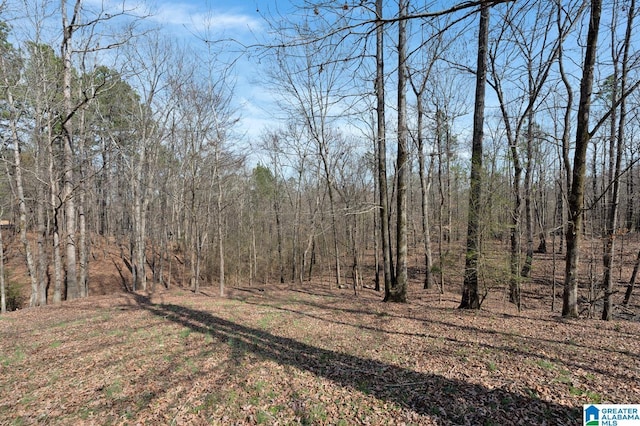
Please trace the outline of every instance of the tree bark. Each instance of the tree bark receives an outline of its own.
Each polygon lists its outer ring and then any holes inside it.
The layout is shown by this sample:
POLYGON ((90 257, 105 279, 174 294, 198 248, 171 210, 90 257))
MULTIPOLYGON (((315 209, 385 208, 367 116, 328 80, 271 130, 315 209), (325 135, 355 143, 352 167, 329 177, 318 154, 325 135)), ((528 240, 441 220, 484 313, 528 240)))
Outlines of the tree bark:
MULTIPOLYGON (((533 130, 534 110, 530 109, 528 115, 526 142, 526 147, 527 161, 525 171, 524 188, 525 210, 525 224, 526 246, 526 252, 524 264, 521 273, 521 277, 529 277, 531 273, 534 251, 533 247, 534 243, 533 230, 534 226, 533 217, 533 202, 532 185, 533 163, 533 144, 534 134, 533 130)), ((529 91, 531 97, 533 93, 533 83, 530 78, 529 85, 530 83, 529 91)))
POLYGON ((461 303, 459 309, 480 309, 481 302, 478 289, 478 274, 481 236, 480 227, 482 184, 483 129, 484 121, 485 97, 487 70, 487 62, 489 15, 489 7, 486 3, 481 6, 478 39, 477 64, 472 144, 470 181, 468 222, 464 278, 461 303))
POLYGON ((77 268, 76 225, 76 208, 74 196, 74 172, 73 133, 71 121, 74 113, 73 109, 71 88, 73 71, 72 60, 72 48, 71 44, 77 20, 80 12, 82 0, 76 0, 70 21, 67 15, 66 0, 61 0, 61 5, 63 36, 61 46, 61 54, 63 65, 63 95, 64 113, 62 123, 62 129, 61 140, 63 152, 63 188, 62 201, 64 206, 65 232, 66 293, 68 301, 82 296, 78 284, 77 268))
MULTIPOLYGON (((430 211, 429 200, 429 192, 431 185, 435 159, 435 155, 430 156, 429 172, 426 171, 424 127, 425 111, 424 101, 425 97, 425 90, 430 79, 431 70, 437 58, 434 53, 434 57, 430 58, 426 68, 416 73, 420 75, 421 81, 416 82, 412 76, 416 74, 410 74, 408 79, 416 99, 416 124, 417 130, 415 140, 417 143, 418 167, 418 171, 420 183, 421 201, 421 229, 424 251, 424 258, 425 276, 423 285, 423 289, 430 289, 433 285, 434 280, 433 275, 433 259, 431 247, 431 237, 429 215, 430 211)), ((443 113, 436 104, 435 119, 435 137, 437 141, 437 146, 440 147, 445 127, 443 113)))
POLYGON ((589 128, 588 128, 597 44, 602 4, 601 0, 591 0, 591 7, 590 18, 581 83, 577 120, 576 137, 571 188, 568 199, 568 207, 569 213, 566 237, 566 260, 562 316, 572 318, 578 317, 577 295, 578 291, 578 264, 580 249, 580 240, 583 220, 584 194, 586 171, 586 156, 590 138, 589 128))
MULTIPOLYGON (((398 103, 398 126, 397 163, 396 226, 396 258, 395 279, 392 283, 385 297, 386 302, 406 302, 406 296, 408 281, 407 261, 408 253, 407 240, 408 226, 407 217, 408 177, 410 173, 408 158, 408 133, 406 111, 406 83, 407 75, 406 52, 406 20, 399 20, 398 25, 398 85, 397 89, 398 103)), ((408 11, 408 0, 399 0, 399 17, 407 16, 408 11)))
MULTIPOLYGON (((425 171, 426 166, 425 162, 424 143, 424 138, 422 134, 422 122, 424 114, 421 95, 417 100, 418 124, 418 153, 419 173, 421 193, 421 203, 422 231, 425 261, 425 277, 423 285, 423 289, 430 289, 433 285, 433 276, 432 272, 433 266, 431 247, 429 213, 429 191, 431 183, 431 171, 433 168, 433 157, 432 155, 428 175, 425 171)), ((436 115, 436 138, 440 138, 442 130, 441 122, 442 120, 441 114, 437 110, 436 115)))
POLYGON ((376 131, 377 165, 377 182, 379 194, 379 210, 380 226, 381 248, 383 264, 383 276, 385 293, 385 297, 389 293, 391 285, 394 280, 391 264, 391 248, 389 213, 389 204, 386 165, 386 133, 385 110, 384 67, 384 26, 382 21, 383 17, 383 0, 376 0, 376 78, 375 82, 376 102, 376 114, 377 127, 376 131))
MULTIPOLYGON (((49 143, 47 149, 48 163, 50 207, 52 212, 52 227, 51 231, 52 235, 53 267, 54 271, 53 276, 53 302, 57 304, 61 303, 63 296, 63 264, 61 252, 62 239, 61 236, 61 224, 62 220, 61 216, 62 202, 59 198, 59 185, 54 164, 55 159, 53 149, 53 143, 49 143)), ((53 135, 49 133, 49 138, 52 142, 54 139, 53 135)))
MULTIPOLYGON (((602 320, 611 320, 613 304, 613 262, 615 250, 615 234, 617 226, 618 211, 620 196, 620 176, 624 146, 626 118, 626 101, 624 97, 620 100, 617 134, 615 139, 617 142, 612 147, 615 152, 615 157, 613 171, 610 177, 613 182, 607 215, 605 253, 603 257, 604 269, 603 287, 605 294, 602 316, 602 320)), ((628 11, 620 82, 620 90, 623 94, 627 84, 629 54, 634 17, 636 12, 635 7, 635 0, 631 0, 628 11)), ((617 80, 614 72, 612 103, 617 102, 617 80)), ((615 130, 615 114, 612 114, 612 144, 615 130)))
MULTIPOLYGON (((47 269, 48 261, 46 247, 47 235, 48 235, 45 216, 45 210, 47 202, 47 197, 45 184, 44 181, 37 183, 36 193, 37 199, 36 203, 37 241, 38 260, 37 265, 38 289, 38 303, 41 307, 47 304, 47 269)), ((37 155, 38 173, 44 173, 45 167, 45 155, 46 151, 41 141, 39 141, 39 146, 37 155)))
POLYGON ((278 261, 279 277, 279 281, 282 285, 285 282, 284 273, 283 246, 282 229, 280 209, 280 201, 279 199, 280 195, 278 187, 280 185, 276 179, 275 183, 276 187, 273 196, 274 196, 273 205, 275 215, 276 223, 276 233, 277 243, 278 261))
MULTIPOLYGON (((131 237, 131 247, 132 287, 133 291, 142 290, 146 290, 146 274, 145 261, 146 263, 145 249, 146 221, 145 223, 146 212, 143 207, 145 195, 143 169, 146 163, 146 135, 143 134, 139 154, 134 167, 133 192, 133 234, 131 237)), ((143 133, 146 133, 146 129, 143 129, 143 133)), ((142 125, 146 125, 145 120, 142 125)))
POLYGON ((224 239, 223 212, 223 197, 220 167, 220 147, 216 146, 215 151, 215 163, 214 178, 217 184, 217 199, 216 203, 217 209, 217 224, 216 222, 217 230, 218 248, 219 262, 219 293, 220 297, 223 297, 225 293, 225 262, 224 239))
POLYGON ((78 153, 80 159, 79 166, 80 181, 78 187, 78 209, 79 251, 79 285, 80 297, 87 297, 89 294, 88 283, 89 285, 88 260, 88 243, 85 206, 86 200, 86 185, 84 173, 85 161, 85 112, 83 108, 80 115, 78 153))
POLYGON ((3 238, 1 230, 0 233, 0 313, 7 313, 6 294, 5 272, 4 269, 4 253, 3 238))
POLYGON ((341 275, 340 254, 338 238, 334 188, 334 179, 329 162, 329 154, 325 135, 321 135, 317 140, 319 153, 322 162, 329 199, 333 240, 333 245, 335 273, 335 282, 337 288, 341 288, 341 275))
POLYGON ((631 277, 625 293, 623 304, 624 306, 628 306, 633 292, 636 280, 640 266, 640 250, 638 252, 631 277))
MULTIPOLYGON (((26 201, 24 189, 23 175, 20 148, 20 135, 17 126, 18 115, 15 106, 13 94, 10 90, 7 90, 7 100, 11 115, 9 122, 10 129, 13 142, 14 178, 16 185, 16 196, 18 203, 19 218, 18 227, 21 242, 25 251, 25 256, 27 271, 29 275, 31 287, 30 302, 30 306, 37 306, 38 302, 38 281, 30 243, 27 234, 27 214, 26 201)), ((7 77, 5 75, 4 82, 8 88, 10 87, 7 77)))

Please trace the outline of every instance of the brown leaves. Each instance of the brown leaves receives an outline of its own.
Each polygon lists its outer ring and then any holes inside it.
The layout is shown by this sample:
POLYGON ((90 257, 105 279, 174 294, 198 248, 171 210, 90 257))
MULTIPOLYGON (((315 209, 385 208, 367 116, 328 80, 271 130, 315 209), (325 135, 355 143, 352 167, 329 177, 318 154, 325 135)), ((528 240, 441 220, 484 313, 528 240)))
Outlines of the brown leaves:
POLYGON ((424 300, 407 305, 382 305, 377 294, 364 292, 357 299, 342 291, 328 291, 326 285, 304 293, 273 287, 260 294, 243 292, 243 300, 219 299, 170 291, 146 301, 142 298, 96 298, 66 304, 61 308, 46 308, 13 313, 0 321, 0 413, 6 422, 62 424, 351 424, 481 424, 487 419, 496 424, 524 424, 534 417, 543 424, 575 424, 582 403, 597 402, 632 403, 640 399, 640 350, 637 338, 640 328, 637 323, 604 324, 596 320, 560 321, 545 311, 529 310, 519 316, 500 306, 474 313, 456 311, 456 298, 445 296, 442 302, 424 300))

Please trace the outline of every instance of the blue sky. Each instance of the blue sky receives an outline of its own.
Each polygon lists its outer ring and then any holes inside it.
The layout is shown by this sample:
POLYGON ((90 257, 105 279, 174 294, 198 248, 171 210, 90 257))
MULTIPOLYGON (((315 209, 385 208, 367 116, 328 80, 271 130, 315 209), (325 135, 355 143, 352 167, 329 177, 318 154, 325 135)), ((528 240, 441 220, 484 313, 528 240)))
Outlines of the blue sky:
MULTIPOLYGON (((159 27, 161 32, 176 42, 179 47, 188 47, 196 52, 201 49, 206 53, 206 44, 202 38, 213 40, 232 39, 239 43, 224 43, 224 52, 215 56, 222 61, 236 60, 231 76, 235 80, 233 102, 240 120, 237 132, 242 138, 250 140, 259 137, 265 127, 277 125, 272 115, 274 108, 269 106, 272 95, 259 80, 260 74, 256 60, 242 54, 242 45, 254 45, 257 39, 265 34, 267 24, 262 15, 288 8, 290 1, 261 0, 83 0, 82 4, 87 10, 104 11, 112 10, 112 15, 119 15, 125 8, 133 16, 147 16, 144 22, 153 27, 159 27)), ((60 0, 8 0, 2 18, 9 20, 17 44, 32 39, 57 47, 60 37, 60 0), (37 32, 34 25, 42 25, 37 32)), ((100 54, 105 55, 103 64, 109 66, 111 60, 116 61, 108 51, 100 54)), ((71 10, 76 0, 67 0, 67 7, 71 10)))
MULTIPOLYGON (((154 16, 150 19, 161 26, 163 30, 196 49, 204 46, 202 38, 217 40, 222 39, 232 39, 244 45, 256 44, 256 38, 265 31, 265 22, 261 14, 275 8, 276 1, 236 0, 215 0, 165 1, 150 1, 154 16)), ((227 44, 230 58, 236 60, 233 75, 235 81, 234 102, 241 120, 239 132, 251 139, 257 138, 264 128, 272 124, 273 120, 269 113, 268 100, 270 96, 267 90, 260 85, 257 78, 257 64, 240 53, 241 45, 227 44)), ((285 2, 280 2, 279 7, 285 2)))
MULTIPOLYGON (((290 14, 295 9, 290 3, 303 4, 298 0, 184 0, 179 1, 163 0, 83 0, 83 4, 91 9, 102 10, 114 9, 114 14, 122 10, 123 3, 127 9, 136 8, 133 14, 150 15, 146 20, 150 25, 160 27, 163 33, 173 39, 180 46, 188 46, 197 52, 200 48, 206 53, 207 45, 202 38, 211 40, 232 39, 239 43, 216 44, 225 48, 223 53, 216 53, 216 58, 225 61, 235 60, 231 74, 235 82, 233 102, 240 120, 237 132, 246 140, 252 142, 259 138, 265 129, 277 127, 282 125, 275 116, 277 109, 273 106, 274 92, 267 85, 262 83, 262 77, 265 73, 263 66, 269 66, 269 60, 265 57, 261 65, 256 55, 250 57, 242 53, 242 45, 254 45, 258 40, 267 38, 268 25, 263 16, 273 18, 290 14)), ((59 34, 59 17, 53 13, 51 27, 53 34, 59 34)), ((20 0, 9 0, 9 4, 13 4, 17 14, 26 12, 20 0)), ((56 1, 44 2, 52 8, 59 8, 60 2, 56 1)), ((33 4, 44 4, 42 0, 25 0, 33 4)), ((73 6, 74 1, 67 0, 69 8, 73 6)), ((393 65, 389 65, 388 72, 392 71, 393 65)), ((392 99, 391 91, 388 99, 392 99)))
MULTIPOLYGON (((265 37, 268 25, 263 16, 274 18, 294 9, 290 1, 264 0, 195 0, 187 1, 149 0, 147 4, 151 5, 154 15, 151 20, 184 42, 197 46, 202 43, 201 37, 215 40, 222 39, 233 39, 244 45, 252 45, 257 43, 257 39, 265 37)), ((265 128, 280 125, 274 117, 273 95, 266 86, 260 83, 261 69, 255 58, 249 58, 240 54, 241 46, 230 44, 229 48, 239 58, 236 64, 234 75, 236 79, 235 95, 234 99, 241 118, 240 132, 245 133, 248 140, 258 138, 265 128)), ((103 1, 101 0, 84 0, 88 1, 103 1)))
POLYGON ((231 37, 245 39, 254 31, 259 31, 264 24, 257 10, 260 7, 266 6, 266 2, 258 2, 254 0, 221 1, 197 0, 190 1, 156 1, 151 3, 155 15, 152 20, 171 27, 176 30, 185 29, 198 33, 209 28, 219 35, 224 35, 231 37))

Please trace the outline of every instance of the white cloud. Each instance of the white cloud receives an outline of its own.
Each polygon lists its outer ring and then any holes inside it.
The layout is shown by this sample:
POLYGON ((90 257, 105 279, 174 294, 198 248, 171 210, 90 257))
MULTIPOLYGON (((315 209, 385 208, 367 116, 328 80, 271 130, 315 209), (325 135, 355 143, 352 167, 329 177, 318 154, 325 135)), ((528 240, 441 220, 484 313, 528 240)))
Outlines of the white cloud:
POLYGON ((261 25, 260 21, 251 16, 241 13, 236 13, 232 11, 206 10, 195 4, 171 2, 171 3, 160 4, 152 19, 164 25, 173 25, 186 27, 195 33, 224 34, 228 36, 235 36, 252 31, 259 30, 261 25))

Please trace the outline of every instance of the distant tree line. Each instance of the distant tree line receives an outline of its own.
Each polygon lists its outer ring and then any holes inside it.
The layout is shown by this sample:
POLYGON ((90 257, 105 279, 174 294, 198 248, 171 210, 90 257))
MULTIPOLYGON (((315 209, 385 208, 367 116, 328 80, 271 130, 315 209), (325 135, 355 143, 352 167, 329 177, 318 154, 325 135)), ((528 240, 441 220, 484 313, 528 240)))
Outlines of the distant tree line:
MULTIPOLYGON (((7 0, 0 4, 0 118, 3 218, 14 222, 30 280, 30 307, 88 296, 92 241, 99 237, 118 245, 129 269, 127 287, 132 291, 172 286, 177 268, 183 284, 196 292, 215 283, 221 296, 228 285, 255 285, 268 282, 297 283, 324 276, 331 285, 359 290, 366 285, 375 286, 388 302, 406 302, 410 259, 418 257, 423 288, 435 291, 462 287, 460 308, 479 309, 485 296, 481 280, 490 278, 486 244, 499 240, 510 252, 501 278, 508 282, 509 300, 521 309, 523 282, 531 277, 536 252, 561 251, 566 255, 562 316, 578 317, 582 238, 601 239, 601 273, 588 290, 590 300, 603 299, 602 319, 611 319, 615 290, 617 236, 640 231, 640 197, 634 196, 640 185, 638 9, 635 0, 538 2, 482 1, 448 5, 400 0, 392 5, 379 1, 293 3, 294 13, 282 16, 263 11, 265 35, 246 51, 250 58, 260 57, 259 77, 274 101, 273 124, 257 133, 244 129, 242 105, 233 89, 237 68, 220 58, 229 41, 201 39, 197 47, 185 49, 148 24, 148 15, 137 8, 112 10, 77 0, 56 5, 34 0, 26 10, 7 0), (466 267, 455 282, 450 271, 462 256, 466 267)), ((631 283, 623 302, 628 303, 634 287, 631 283)))

